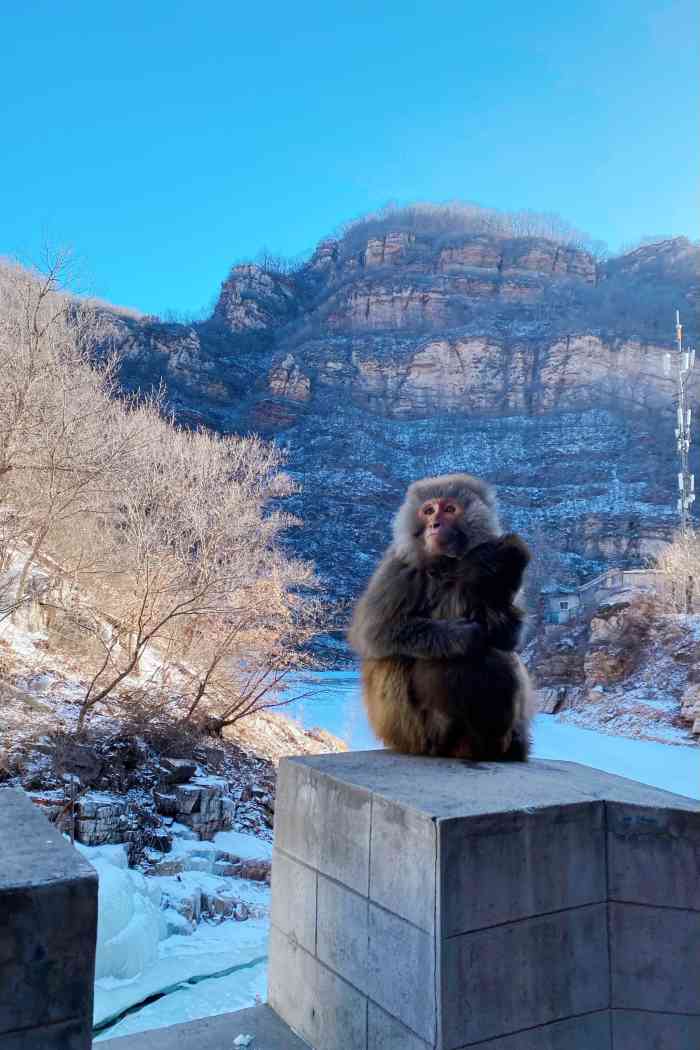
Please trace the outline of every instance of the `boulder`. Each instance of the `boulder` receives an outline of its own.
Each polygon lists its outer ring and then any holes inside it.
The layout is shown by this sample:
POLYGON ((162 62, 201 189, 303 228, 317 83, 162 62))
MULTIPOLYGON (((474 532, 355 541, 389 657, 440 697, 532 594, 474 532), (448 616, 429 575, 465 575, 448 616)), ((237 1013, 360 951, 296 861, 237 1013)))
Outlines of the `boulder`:
POLYGON ((183 858, 170 858, 159 861, 149 870, 153 875, 167 876, 172 876, 181 874, 185 867, 183 858))
POLYGON ((97 755, 93 748, 70 741, 64 741, 59 748, 53 751, 56 767, 62 772, 72 773, 78 776, 84 786, 96 785, 104 771, 105 763, 101 756, 97 755))
POLYGON ((686 638, 683 642, 674 649, 672 655, 674 660, 680 663, 685 664, 696 665, 700 664, 700 642, 692 638, 686 638))
POLYGON ((202 913, 202 895, 200 889, 195 889, 186 896, 171 899, 169 903, 177 912, 190 922, 198 922, 202 913))
POLYGON ((175 817, 178 811, 178 807, 176 795, 164 792, 154 791, 153 796, 157 811, 159 814, 170 817, 175 817))
POLYGON ((255 860, 242 859, 225 855, 227 859, 217 859, 214 863, 212 868, 213 874, 218 875, 261 882, 270 883, 271 862, 265 859, 255 860))
POLYGON ((196 773, 197 768, 196 763, 191 760, 182 758, 162 758, 160 764, 164 783, 171 784, 184 784, 191 780, 196 773))
POLYGON ((175 793, 176 805, 175 819, 196 832, 202 840, 210 840, 217 832, 230 827, 235 809, 233 801, 224 794, 228 791, 227 782, 222 778, 209 777, 196 780, 192 783, 177 786, 175 793))
POLYGON ((564 703, 566 699, 567 687, 562 685, 554 686, 543 687, 536 690, 537 710, 542 713, 553 714, 557 712, 564 703))
POLYGON ((164 853, 169 853, 172 847, 172 836, 165 828, 157 827, 147 831, 147 843, 149 848, 164 853))
POLYGON ((76 802, 75 836, 78 841, 89 846, 122 843, 128 841, 131 826, 127 813, 127 804, 123 800, 88 796, 76 802))
POLYGON ((584 658, 584 669, 587 683, 606 685, 622 680, 630 673, 635 664, 636 654, 632 651, 623 647, 598 647, 589 651, 584 658))
POLYGON ((681 717, 691 725, 691 731, 694 735, 700 732, 700 685, 693 683, 689 683, 686 687, 681 698, 681 717))

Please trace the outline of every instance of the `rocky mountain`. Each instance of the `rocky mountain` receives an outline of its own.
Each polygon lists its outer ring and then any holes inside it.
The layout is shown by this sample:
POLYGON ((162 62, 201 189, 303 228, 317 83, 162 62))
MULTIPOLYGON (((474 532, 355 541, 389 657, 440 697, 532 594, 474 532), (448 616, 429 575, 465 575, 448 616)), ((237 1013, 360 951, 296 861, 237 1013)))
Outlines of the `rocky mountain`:
POLYGON ((234 266, 224 282, 212 318, 189 326, 119 316, 117 321, 125 387, 145 389, 162 381, 175 414, 187 425, 203 424, 228 432, 256 430, 281 442, 301 488, 290 507, 305 523, 292 541, 305 556, 314 558, 335 595, 355 595, 388 539, 391 517, 408 482, 425 474, 467 469, 498 486, 503 522, 531 539, 548 579, 579 580, 612 562, 635 565, 653 553, 675 524, 674 382, 664 371, 664 355, 673 348, 675 309, 680 309, 690 340, 697 335, 696 309, 700 298, 700 248, 682 237, 646 246, 604 262, 583 248, 542 237, 428 227, 410 228, 398 212, 395 222, 355 224, 343 237, 323 241, 305 264, 290 272, 271 264, 234 266))
POLYGON ((558 714, 563 720, 605 732, 678 744, 700 739, 700 615, 675 613, 649 588, 620 588, 601 597, 588 613, 567 624, 544 624, 524 651, 537 688, 541 711, 558 714))

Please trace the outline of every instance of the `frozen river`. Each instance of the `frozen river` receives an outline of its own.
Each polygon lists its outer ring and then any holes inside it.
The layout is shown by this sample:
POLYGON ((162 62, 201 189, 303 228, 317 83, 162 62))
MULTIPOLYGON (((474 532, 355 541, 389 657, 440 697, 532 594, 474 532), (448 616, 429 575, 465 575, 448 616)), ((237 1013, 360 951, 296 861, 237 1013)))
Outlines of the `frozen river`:
MULTIPOLYGON (((700 799, 700 749, 696 746, 683 747, 616 736, 577 727, 559 721, 554 716, 538 715, 534 724, 534 757, 575 761, 677 793, 700 799)), ((352 750, 374 749, 380 746, 368 723, 360 695, 357 672, 344 671, 327 673, 302 679, 305 691, 310 688, 315 690, 314 695, 288 705, 283 711, 296 718, 308 729, 318 725, 344 740, 352 750)))

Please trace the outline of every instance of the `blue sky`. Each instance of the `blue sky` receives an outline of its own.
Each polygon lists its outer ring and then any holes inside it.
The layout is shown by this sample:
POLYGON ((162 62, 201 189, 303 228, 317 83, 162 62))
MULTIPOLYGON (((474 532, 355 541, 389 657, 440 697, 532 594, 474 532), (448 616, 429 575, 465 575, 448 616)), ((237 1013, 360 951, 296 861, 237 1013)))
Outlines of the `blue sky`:
POLYGON ((231 265, 266 248, 288 256, 307 251, 341 222, 391 201, 464 199, 497 208, 554 211, 615 249, 646 234, 698 235, 698 48, 700 9, 694 0, 589 0, 585 3, 503 0, 498 4, 453 0, 437 3, 384 0, 306 0, 242 4, 236 1, 27 1, 4 5, 0 26, 3 156, 0 166, 0 253, 36 259, 42 241, 73 246, 91 293, 150 312, 196 311, 210 302, 231 265))

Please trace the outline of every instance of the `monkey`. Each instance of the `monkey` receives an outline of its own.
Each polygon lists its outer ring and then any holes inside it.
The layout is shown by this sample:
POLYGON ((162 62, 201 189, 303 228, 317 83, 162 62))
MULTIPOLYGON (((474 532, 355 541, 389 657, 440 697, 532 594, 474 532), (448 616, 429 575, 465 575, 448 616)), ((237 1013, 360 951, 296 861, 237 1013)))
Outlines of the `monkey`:
POLYGON ((515 651, 525 613, 514 603, 531 554, 523 540, 515 534, 501 534, 493 491, 488 484, 468 474, 452 474, 413 482, 394 520, 394 539, 355 606, 348 636, 349 643, 361 658, 363 696, 371 727, 386 746, 405 753, 460 758, 474 761, 527 760, 530 748, 529 722, 532 714, 532 692, 525 668, 515 651))

